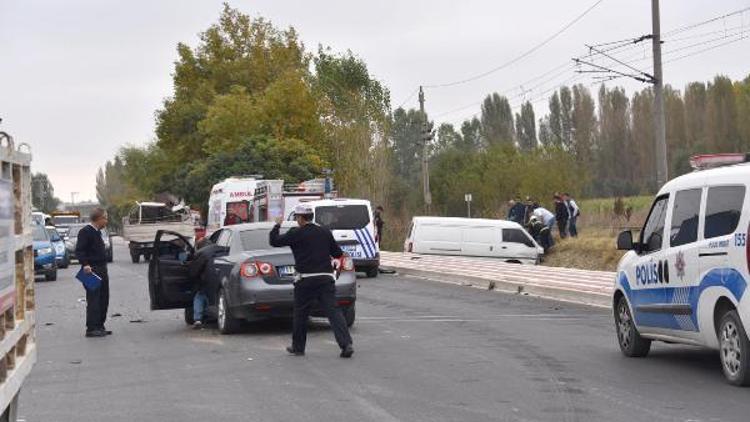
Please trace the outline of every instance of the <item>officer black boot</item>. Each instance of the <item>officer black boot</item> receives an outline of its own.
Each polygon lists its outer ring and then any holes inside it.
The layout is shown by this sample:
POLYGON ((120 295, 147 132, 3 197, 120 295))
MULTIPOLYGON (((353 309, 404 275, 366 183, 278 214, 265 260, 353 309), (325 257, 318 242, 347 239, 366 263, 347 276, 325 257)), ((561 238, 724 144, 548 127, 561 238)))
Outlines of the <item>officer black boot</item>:
POLYGON ((295 356, 304 356, 305 352, 296 350, 291 346, 287 346, 289 347, 286 347, 286 351, 291 354, 295 356))
POLYGON ((342 358, 349 358, 353 355, 354 351, 353 347, 350 343, 342 349, 340 356, 342 358))

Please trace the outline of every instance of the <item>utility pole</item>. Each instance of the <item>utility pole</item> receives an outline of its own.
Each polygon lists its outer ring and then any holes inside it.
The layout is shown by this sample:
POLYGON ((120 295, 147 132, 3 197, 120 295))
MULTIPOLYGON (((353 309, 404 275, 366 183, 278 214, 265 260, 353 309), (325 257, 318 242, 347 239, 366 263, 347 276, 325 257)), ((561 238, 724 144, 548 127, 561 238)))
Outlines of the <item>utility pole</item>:
POLYGON ((70 193, 71 197, 71 205, 74 206, 75 204, 75 197, 80 193, 78 192, 72 192, 70 193))
POLYGON ((422 159, 422 168, 423 190, 425 209, 424 211, 426 215, 431 215, 431 196, 429 176, 429 165, 428 160, 429 144, 432 140, 434 136, 432 129, 432 124, 429 123, 425 112, 424 103, 425 100, 422 86, 419 87, 419 98, 421 118, 422 120, 421 140, 423 148, 422 159))
POLYGON ((656 173, 657 189, 667 182, 668 178, 667 150, 663 90, 663 81, 660 30, 660 23, 659 0, 652 0, 652 33, 654 80, 654 111, 655 133, 656 173))

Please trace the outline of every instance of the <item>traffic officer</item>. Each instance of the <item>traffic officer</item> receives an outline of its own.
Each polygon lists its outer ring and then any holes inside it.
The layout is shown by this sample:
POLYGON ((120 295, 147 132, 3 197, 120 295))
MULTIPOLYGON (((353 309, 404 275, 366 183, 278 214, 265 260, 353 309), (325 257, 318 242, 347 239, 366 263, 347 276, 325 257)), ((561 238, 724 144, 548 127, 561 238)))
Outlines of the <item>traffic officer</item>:
POLYGON ((85 273, 93 273, 101 277, 101 286, 96 289, 86 289, 86 337, 103 337, 113 333, 105 328, 105 324, 109 302, 109 282, 107 268, 107 257, 105 244, 103 238, 102 229, 106 227, 108 220, 107 212, 101 208, 95 208, 90 215, 90 223, 80 229, 77 238, 75 254, 85 273))
POLYGON ((308 319, 312 306, 316 301, 322 307, 328 318, 341 352, 341 358, 350 358, 354 352, 350 335, 342 311, 336 306, 335 289, 335 276, 331 257, 340 258, 343 253, 329 230, 313 223, 313 210, 309 205, 301 204, 295 207, 294 217, 299 227, 292 228, 286 233, 280 236, 281 216, 276 219, 276 223, 270 233, 270 244, 275 247, 290 246, 295 259, 295 267, 298 274, 294 289, 294 301, 292 345, 286 349, 291 354, 302 356, 305 352, 308 319))

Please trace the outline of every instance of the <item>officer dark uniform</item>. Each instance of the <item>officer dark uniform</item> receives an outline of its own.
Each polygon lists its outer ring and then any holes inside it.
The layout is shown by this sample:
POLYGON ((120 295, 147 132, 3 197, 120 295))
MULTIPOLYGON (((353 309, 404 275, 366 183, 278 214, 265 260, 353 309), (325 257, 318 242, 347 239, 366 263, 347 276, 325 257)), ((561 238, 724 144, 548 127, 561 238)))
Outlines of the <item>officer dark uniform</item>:
POLYGON ((287 348, 288 352, 295 355, 304 355, 306 342, 308 317, 312 306, 316 301, 326 313, 338 344, 341 349, 341 357, 348 358, 353 354, 352 340, 347 327, 345 319, 340 309, 336 306, 334 269, 331 263, 331 257, 338 258, 344 254, 335 241, 330 230, 312 223, 313 211, 309 206, 302 204, 295 207, 295 217, 300 227, 293 228, 283 235, 279 235, 280 219, 270 233, 270 244, 275 247, 290 246, 293 252, 298 279, 294 287, 294 305, 292 346, 287 348))
POLYGON ((81 228, 78 232, 75 255, 86 272, 88 268, 102 279, 101 286, 94 290, 86 289, 86 337, 102 337, 113 333, 105 328, 105 324, 109 301, 109 283, 107 267, 107 255, 101 229, 105 227, 107 222, 107 212, 100 208, 96 208, 92 212, 90 218, 92 223, 81 228))

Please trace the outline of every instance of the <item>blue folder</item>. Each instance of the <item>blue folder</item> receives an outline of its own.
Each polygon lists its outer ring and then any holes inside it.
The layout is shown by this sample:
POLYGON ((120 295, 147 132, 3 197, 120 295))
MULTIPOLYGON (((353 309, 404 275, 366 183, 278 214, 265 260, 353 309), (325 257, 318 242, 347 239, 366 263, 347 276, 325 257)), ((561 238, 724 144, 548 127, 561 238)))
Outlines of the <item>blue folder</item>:
POLYGON ((86 290, 97 290, 101 285, 102 281, 101 277, 94 273, 93 272, 88 274, 84 272, 82 267, 81 270, 77 273, 76 277, 83 285, 86 290))

